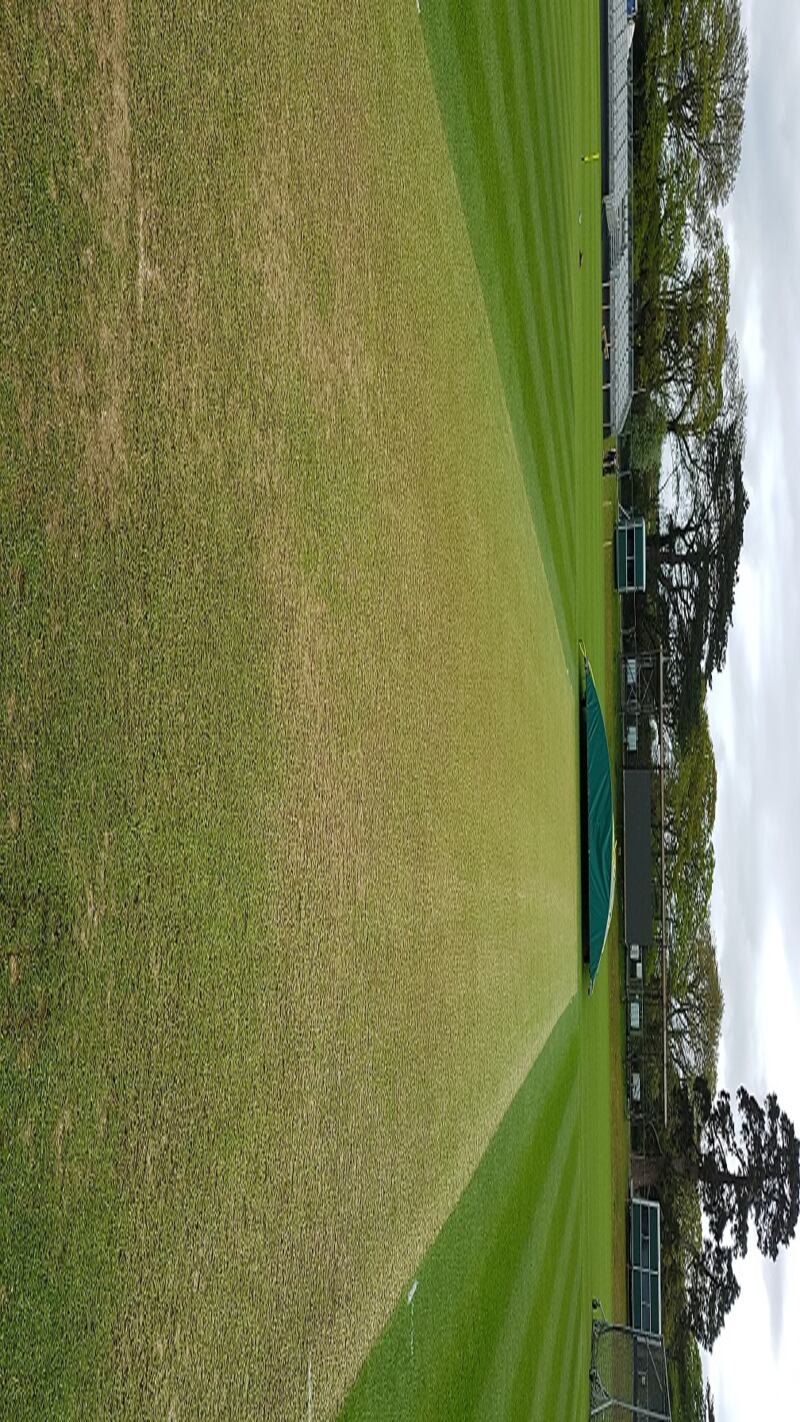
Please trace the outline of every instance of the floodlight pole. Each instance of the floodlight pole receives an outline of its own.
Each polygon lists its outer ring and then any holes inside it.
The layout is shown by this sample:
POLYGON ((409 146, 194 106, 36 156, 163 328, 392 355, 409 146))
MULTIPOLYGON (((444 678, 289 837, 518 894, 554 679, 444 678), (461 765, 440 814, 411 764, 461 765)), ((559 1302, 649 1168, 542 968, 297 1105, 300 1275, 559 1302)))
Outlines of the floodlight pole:
POLYGON ((665 816, 665 759, 664 736, 664 661, 663 646, 659 645, 659 755, 661 822, 661 937, 662 1017, 663 1077, 663 1125, 667 1127, 668 1113, 667 1076, 667 1017, 668 1005, 667 982, 666 904, 665 840, 664 836, 665 816))

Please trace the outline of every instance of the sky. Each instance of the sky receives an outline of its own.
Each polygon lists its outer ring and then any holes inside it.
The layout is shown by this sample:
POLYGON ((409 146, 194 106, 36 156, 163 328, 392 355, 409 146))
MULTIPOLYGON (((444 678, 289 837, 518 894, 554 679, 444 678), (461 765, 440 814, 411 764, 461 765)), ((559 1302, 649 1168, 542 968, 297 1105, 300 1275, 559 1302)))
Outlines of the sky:
MULTIPOLYGON (((750 499, 727 661, 709 693, 709 715, 718 768, 718 800, 714 838, 716 862, 712 907, 725 998, 719 1083, 733 1091, 743 1082, 759 1098, 772 1089, 800 1130, 800 656, 800 4, 797 0, 743 0, 742 11, 749 39, 750 71, 740 172, 724 221, 731 253, 731 324, 739 339, 742 371, 748 394, 746 481, 750 499)), ((707 1364, 720 1422, 798 1415, 797 1320, 800 1315, 800 1236, 775 1264, 760 1258, 752 1231, 749 1256, 736 1267, 743 1291, 707 1364)))

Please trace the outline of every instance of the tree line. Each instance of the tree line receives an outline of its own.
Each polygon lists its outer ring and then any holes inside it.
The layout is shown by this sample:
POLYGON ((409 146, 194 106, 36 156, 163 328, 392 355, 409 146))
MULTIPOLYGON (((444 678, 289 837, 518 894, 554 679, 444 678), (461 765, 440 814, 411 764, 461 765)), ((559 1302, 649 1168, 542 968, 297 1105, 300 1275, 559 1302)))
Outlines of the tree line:
POLYGON ((724 665, 748 502, 743 476, 747 406, 737 343, 728 326, 730 263, 718 210, 731 194, 740 159, 748 63, 739 0, 644 0, 634 39, 634 163, 632 194, 635 363, 637 387, 631 420, 632 462, 646 482, 653 519, 654 575, 646 609, 650 625, 669 653, 671 699, 679 740, 685 739, 698 719, 703 688, 724 665))
POLYGON ((641 0, 634 42, 634 166, 632 182, 635 392, 628 434, 630 461, 649 528, 648 590, 636 609, 639 634, 664 647, 667 659, 667 733, 671 751, 666 787, 665 844, 671 941, 669 992, 669 1125, 648 1155, 632 1162, 634 1183, 656 1191, 662 1206, 664 1325, 672 1363, 674 1416, 713 1422, 713 1398, 703 1383, 698 1343, 711 1349, 739 1292, 734 1262, 745 1254, 752 1233, 762 1253, 773 1259, 795 1234, 800 1200, 800 1149, 793 1125, 772 1093, 761 1103, 742 1085, 734 1098, 717 1089, 718 1055, 724 1003, 710 913, 714 860, 712 833, 716 808, 716 770, 706 708, 706 691, 725 662, 748 505, 744 471, 747 404, 736 339, 729 328, 730 266, 719 210, 731 196, 741 156, 749 57, 738 0, 641 0))

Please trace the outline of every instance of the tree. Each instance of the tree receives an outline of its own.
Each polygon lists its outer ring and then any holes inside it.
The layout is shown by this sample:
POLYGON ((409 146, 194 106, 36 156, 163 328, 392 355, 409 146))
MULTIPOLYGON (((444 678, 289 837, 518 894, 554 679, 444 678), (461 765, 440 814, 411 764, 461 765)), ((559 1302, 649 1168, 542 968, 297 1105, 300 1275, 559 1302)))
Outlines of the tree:
POLYGON ((775 1260, 780 1247, 794 1237, 800 1206, 800 1147, 793 1124, 771 1093, 762 1105, 742 1086, 737 1093, 738 1127, 727 1091, 722 1091, 714 1098, 702 1077, 691 1085, 681 1084, 673 1095, 672 1132, 668 1150, 654 1159, 632 1158, 632 1175, 636 1186, 653 1185, 671 1174, 696 1185, 710 1232, 699 1250, 693 1242, 687 1245, 687 1307, 691 1329, 705 1346, 711 1348, 740 1289, 733 1268, 734 1258, 746 1254, 752 1219, 760 1252, 775 1260))
POLYGON ((740 1293, 740 1286, 733 1270, 733 1254, 730 1247, 721 1245, 705 1238, 701 1252, 689 1254, 687 1269, 687 1323, 701 1344, 710 1350, 719 1335, 727 1315, 740 1293))
POLYGON ((714 1400, 711 1390, 710 1383, 706 1383, 705 1400, 705 1422, 716 1422, 716 1416, 714 1400))
POLYGON ((662 450, 666 433, 666 427, 662 411, 654 400, 648 397, 640 402, 635 402, 631 414, 630 430, 631 434, 631 447, 630 451, 631 465, 639 474, 654 474, 656 487, 660 481, 660 473, 662 458, 662 450))
MULTIPOLYGON (((678 318, 681 314, 687 326, 692 315, 679 307, 687 308, 692 266, 687 255, 689 240, 689 196, 685 177, 678 168, 664 160, 663 135, 657 110, 645 126, 634 172, 632 192, 633 220, 634 333, 637 361, 637 376, 640 387, 659 396, 659 405, 669 413, 668 393, 674 405, 677 391, 668 389, 668 373, 672 364, 681 372, 688 370, 689 358, 679 351, 678 318), (665 361, 668 340, 671 361, 665 361)), ((691 400, 683 417, 688 419, 691 400)), ((679 403, 674 414, 682 411, 679 403)))
POLYGON ((672 893, 686 901, 687 919, 700 917, 707 909, 710 899, 715 865, 713 841, 717 794, 717 772, 706 707, 703 699, 697 723, 667 771, 665 791, 665 840, 670 862, 669 880, 672 893))
POLYGON ((748 70, 747 41, 741 25, 740 0, 678 0, 667 8, 660 68, 660 89, 668 117, 668 141, 678 162, 696 172, 693 205, 696 218, 701 224, 711 209, 721 206, 731 194, 740 160, 748 70))
POLYGON ((692 434, 702 438, 716 415, 720 399, 720 377, 728 313, 728 257, 716 211, 730 196, 740 159, 748 63, 746 39, 741 25, 740 0, 649 0, 634 35, 634 163, 632 187, 634 302, 638 386, 658 395, 673 434, 680 439, 692 434))
POLYGON ((800 1147, 793 1123, 780 1107, 774 1093, 767 1096, 763 1106, 742 1085, 736 1094, 741 1126, 737 1132, 729 1094, 722 1090, 713 1101, 707 1084, 699 1078, 694 1087, 694 1105, 701 1125, 701 1148, 695 1159, 703 1206, 714 1241, 721 1243, 730 1226, 734 1252, 741 1257, 747 1252, 749 1223, 752 1216, 760 1252, 774 1260, 781 1245, 787 1245, 794 1235, 800 1206, 800 1147))
POLYGON ((672 272, 663 272, 659 298, 664 310, 663 333, 657 382, 668 434, 676 442, 680 454, 685 457, 690 440, 704 441, 723 405, 723 370, 726 352, 730 264, 720 220, 715 217, 707 222, 702 241, 690 254, 685 246, 672 272))
POLYGON ((680 1078, 691 1082, 698 1075, 715 1084, 723 1005, 715 942, 710 922, 710 903, 715 863, 712 839, 716 812, 717 774, 706 709, 703 703, 696 725, 683 748, 679 748, 666 782, 665 848, 667 857, 668 908, 673 927, 670 955, 670 981, 668 1035, 671 1061, 680 1078))
POLYGON ((668 1352, 671 1373, 670 1382, 673 1416, 679 1422, 706 1422, 705 1391, 701 1356, 696 1338, 685 1328, 673 1329, 668 1352))
POLYGON ((675 474, 675 501, 659 533, 656 548, 659 586, 663 597, 667 639, 671 657, 671 689, 678 737, 683 740, 697 720, 704 682, 724 665, 749 499, 744 484, 746 397, 739 369, 736 340, 726 342, 722 403, 709 431, 701 440, 687 435, 679 443, 679 460, 675 474))
POLYGON ((706 911, 704 918, 695 925, 692 942, 682 942, 680 951, 673 952, 670 969, 670 990, 668 1016, 668 1037, 671 1062, 679 1077, 688 1081, 700 1071, 711 1081, 715 1081, 724 1001, 719 975, 716 947, 706 911))

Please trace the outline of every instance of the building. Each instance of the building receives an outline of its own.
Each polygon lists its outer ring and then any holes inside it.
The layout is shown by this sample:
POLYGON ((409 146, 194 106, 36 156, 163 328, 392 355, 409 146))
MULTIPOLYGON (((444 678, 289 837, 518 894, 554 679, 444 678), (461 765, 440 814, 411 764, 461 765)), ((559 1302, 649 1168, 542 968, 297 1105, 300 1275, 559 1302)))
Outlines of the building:
POLYGON ((630 185, 633 168, 633 41, 637 0, 605 0, 601 10, 601 93, 603 148, 603 321, 604 329, 603 356, 604 430, 606 434, 620 434, 629 415, 634 387, 633 358, 633 310, 632 245, 630 211, 630 185))

